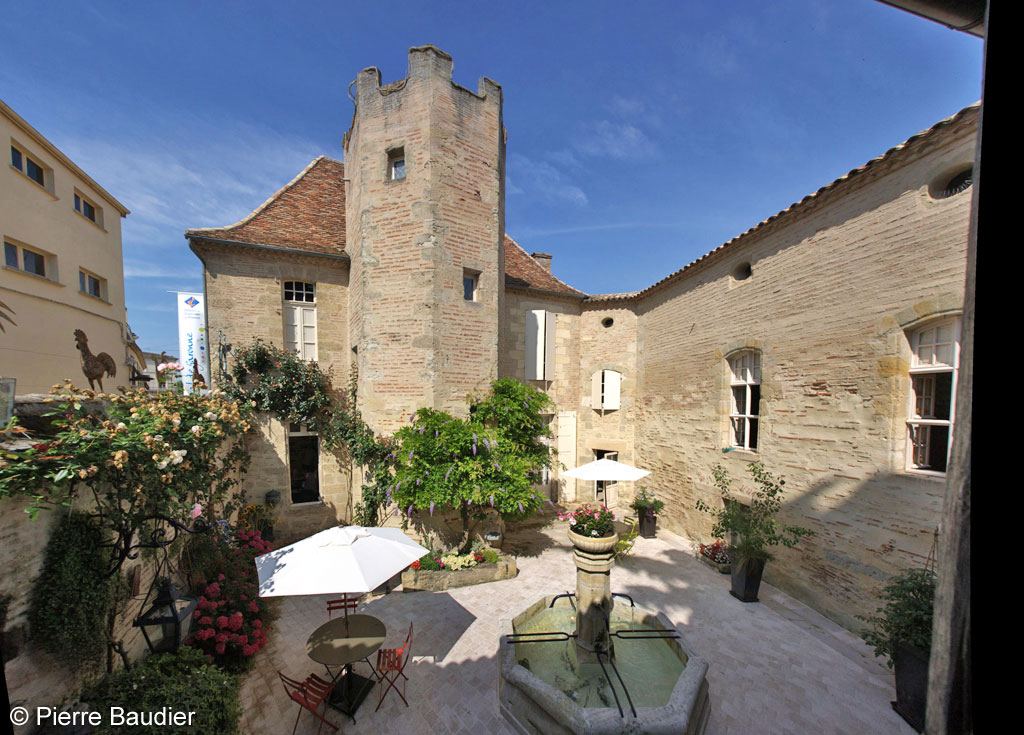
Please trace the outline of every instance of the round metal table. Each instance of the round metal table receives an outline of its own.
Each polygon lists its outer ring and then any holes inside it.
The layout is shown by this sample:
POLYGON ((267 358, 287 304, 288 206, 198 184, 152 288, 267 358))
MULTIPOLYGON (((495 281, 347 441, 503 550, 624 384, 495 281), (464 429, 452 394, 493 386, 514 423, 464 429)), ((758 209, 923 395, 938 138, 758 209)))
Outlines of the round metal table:
MULTIPOLYGON (((340 690, 336 687, 331 699, 332 705, 355 721, 355 712, 376 681, 352 672, 352 663, 366 659, 382 646, 387 633, 385 624, 373 616, 362 614, 352 614, 331 620, 317 628, 308 638, 306 648, 309 658, 327 667, 344 667, 340 690)), ((333 681, 338 682, 339 675, 332 675, 333 681)))

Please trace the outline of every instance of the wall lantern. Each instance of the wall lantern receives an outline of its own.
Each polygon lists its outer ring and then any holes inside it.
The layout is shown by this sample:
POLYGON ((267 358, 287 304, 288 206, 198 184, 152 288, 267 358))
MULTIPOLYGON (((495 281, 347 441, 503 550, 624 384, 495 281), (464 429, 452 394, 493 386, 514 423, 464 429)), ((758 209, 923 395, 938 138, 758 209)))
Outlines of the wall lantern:
POLYGON ((176 651, 188 635, 192 620, 192 614, 198 603, 196 599, 185 596, 173 585, 169 577, 165 577, 160 580, 158 592, 151 606, 133 622, 133 626, 140 627, 152 653, 176 651))

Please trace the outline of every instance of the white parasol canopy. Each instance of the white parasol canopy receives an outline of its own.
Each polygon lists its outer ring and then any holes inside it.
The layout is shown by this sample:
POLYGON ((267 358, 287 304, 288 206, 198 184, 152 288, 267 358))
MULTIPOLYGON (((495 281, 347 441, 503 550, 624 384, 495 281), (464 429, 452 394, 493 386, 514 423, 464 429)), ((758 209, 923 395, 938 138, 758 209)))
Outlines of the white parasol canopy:
POLYGON ((638 468, 612 460, 602 458, 561 473, 561 476, 587 481, 608 481, 612 482, 627 481, 636 481, 650 474, 650 471, 638 468))
POLYGON ((398 528, 346 526, 327 529, 290 545, 261 555, 254 559, 258 572, 260 597, 345 593, 360 594, 370 592, 428 552, 426 548, 410 539, 398 528))

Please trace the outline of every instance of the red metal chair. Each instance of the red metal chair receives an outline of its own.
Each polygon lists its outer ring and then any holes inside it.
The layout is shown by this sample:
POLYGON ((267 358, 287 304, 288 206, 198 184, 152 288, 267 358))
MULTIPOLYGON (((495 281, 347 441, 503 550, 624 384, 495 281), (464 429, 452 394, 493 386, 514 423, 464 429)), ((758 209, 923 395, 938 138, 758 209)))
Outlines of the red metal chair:
MULTIPOLYGON (((325 723, 336 732, 340 729, 317 712, 321 704, 329 700, 334 684, 324 680, 314 674, 310 674, 304 682, 300 682, 284 675, 282 672, 278 671, 286 692, 290 699, 298 703, 302 709, 300 709, 293 728, 294 735, 303 709, 311 711, 320 722, 318 729, 318 735, 325 723)), ((327 711, 327 704, 324 704, 324 716, 327 711)))
POLYGON ((403 672, 411 656, 411 645, 413 637, 413 623, 411 622, 406 640, 400 649, 380 649, 378 653, 376 670, 380 677, 381 689, 380 700, 375 711, 379 709, 387 692, 394 689, 408 708, 408 702, 405 697, 405 682, 409 679, 403 672), (401 677, 402 681, 402 691, 398 690, 396 685, 401 677))
POLYGON ((330 620, 333 611, 343 610, 346 618, 347 618, 349 611, 355 612, 359 600, 359 596, 350 596, 346 594, 341 598, 327 601, 327 607, 330 620))

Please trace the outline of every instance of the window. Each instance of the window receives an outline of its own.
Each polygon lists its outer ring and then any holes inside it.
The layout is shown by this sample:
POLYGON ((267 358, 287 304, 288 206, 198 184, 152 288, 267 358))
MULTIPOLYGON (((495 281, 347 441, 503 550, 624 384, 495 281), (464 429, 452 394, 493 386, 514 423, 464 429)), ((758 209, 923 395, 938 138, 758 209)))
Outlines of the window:
POLYGON ((83 216, 101 227, 103 226, 102 209, 81 194, 76 192, 74 196, 74 204, 75 210, 83 216))
POLYGON ((760 366, 760 353, 752 351, 745 351, 730 358, 731 380, 730 441, 732 447, 756 451, 758 444, 758 433, 761 373, 760 366))
POLYGON ((79 274, 80 278, 80 290, 81 292, 100 299, 106 299, 106 280, 84 270, 80 270, 79 274))
POLYGON ((4 262, 7 267, 18 270, 52 280, 56 280, 55 257, 35 250, 28 247, 4 240, 4 262))
POLYGON ((525 380, 554 380, 555 335, 556 317, 554 313, 538 310, 526 311, 526 353, 525 380))
POLYGON ((286 349, 296 352, 303 360, 316 360, 317 354, 315 291, 315 284, 298 281, 284 281, 284 341, 286 349))
POLYGON ((600 410, 616 410, 620 409, 621 374, 613 370, 599 370, 592 375, 592 408, 600 410))
POLYGON ((11 165, 29 178, 48 190, 52 190, 52 183, 49 171, 42 163, 20 148, 12 144, 11 149, 11 165))
POLYGON ((959 319, 953 319, 930 325, 913 333, 910 338, 912 356, 910 372, 911 382, 911 404, 909 408, 907 450, 907 470, 940 474, 946 472, 954 417, 954 398, 959 356, 959 319))
POLYGON ((405 164, 404 147, 401 147, 388 151, 387 179, 392 181, 404 179, 406 175, 405 170, 405 164))
POLYGON ((315 433, 309 432, 304 425, 292 423, 289 428, 288 445, 291 492, 291 500, 292 504, 316 502, 320 501, 319 480, 319 448, 318 437, 315 433))
POLYGON ((479 301, 479 279, 480 273, 469 269, 464 269, 463 281, 464 295, 464 300, 469 301, 479 301))

